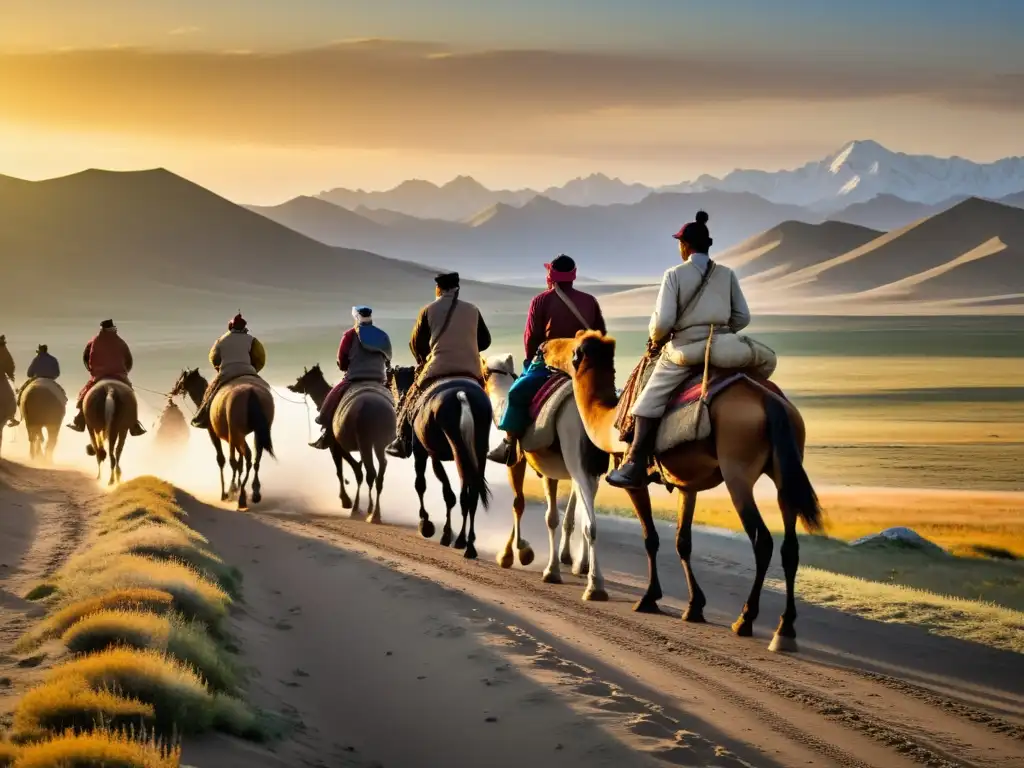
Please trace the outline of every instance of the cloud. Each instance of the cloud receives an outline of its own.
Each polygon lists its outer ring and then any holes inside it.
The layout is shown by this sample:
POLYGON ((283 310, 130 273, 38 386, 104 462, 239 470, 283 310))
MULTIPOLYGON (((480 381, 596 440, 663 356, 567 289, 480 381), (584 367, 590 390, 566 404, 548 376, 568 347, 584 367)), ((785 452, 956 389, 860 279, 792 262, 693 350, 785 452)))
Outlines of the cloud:
POLYGON ((739 102, 840 103, 909 96, 946 104, 1014 110, 1024 107, 1021 76, 982 78, 901 68, 884 70, 873 65, 750 58, 539 50, 462 51, 432 43, 378 39, 347 40, 323 48, 275 53, 231 52, 172 52, 134 49, 59 52, 0 56, 0 99, 8 119, 92 129, 276 144, 503 152, 567 151, 652 140, 664 147, 681 141, 673 125, 647 126, 635 116, 658 111, 670 111, 678 117, 739 102), (618 138, 609 126, 622 125, 620 114, 631 115, 636 135, 618 138))
POLYGON ((203 31, 201 27, 195 26, 182 26, 169 30, 167 35, 174 36, 189 36, 198 34, 203 31))

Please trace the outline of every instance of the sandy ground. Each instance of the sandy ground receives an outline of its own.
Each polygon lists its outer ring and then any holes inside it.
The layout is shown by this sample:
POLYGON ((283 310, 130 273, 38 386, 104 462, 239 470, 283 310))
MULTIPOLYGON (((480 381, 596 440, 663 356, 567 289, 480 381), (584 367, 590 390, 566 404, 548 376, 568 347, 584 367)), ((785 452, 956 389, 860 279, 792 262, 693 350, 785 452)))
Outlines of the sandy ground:
MULTIPOLYGON (((251 677, 250 700, 294 722, 292 736, 268 747, 216 737, 185 744, 185 763, 200 768, 283 766, 532 766, 671 765, 700 766, 1024 766, 1024 658, 900 626, 876 623, 801 603, 798 624, 802 653, 793 657, 767 652, 783 596, 766 592, 754 639, 737 639, 728 630, 751 586, 752 556, 746 539, 703 530, 695 534, 695 569, 709 601, 706 626, 686 625, 678 619, 687 594, 670 527, 662 527, 663 616, 641 616, 629 610, 645 579, 646 564, 637 524, 626 519, 600 518, 598 548, 612 601, 602 604, 582 603, 583 582, 564 569, 561 587, 540 583, 548 543, 539 505, 529 506, 524 531, 538 555, 530 569, 500 570, 493 557, 510 530, 511 499, 500 467, 492 467, 493 507, 478 516, 480 561, 471 562, 406 528, 416 519, 410 467, 393 461, 384 492, 384 527, 341 518, 328 457, 309 453, 305 424, 274 429, 280 461, 264 468, 264 505, 247 515, 208 503, 217 485, 209 444, 192 439, 183 460, 148 453, 144 440, 126 450, 126 476, 155 473, 197 494, 187 505, 192 525, 209 537, 216 550, 244 573, 244 599, 232 616, 251 677)), ((80 472, 40 470, 0 462, 0 641, 6 649, 33 618, 34 607, 18 597, 56 567, 81 536, 84 505, 102 491, 80 472)), ((27 668, 5 654, 0 657, 0 697, 5 708, 50 662, 27 668)), ((57 457, 81 456, 76 436, 66 436, 57 457)), ((428 506, 439 529, 440 498, 432 476, 428 506)))

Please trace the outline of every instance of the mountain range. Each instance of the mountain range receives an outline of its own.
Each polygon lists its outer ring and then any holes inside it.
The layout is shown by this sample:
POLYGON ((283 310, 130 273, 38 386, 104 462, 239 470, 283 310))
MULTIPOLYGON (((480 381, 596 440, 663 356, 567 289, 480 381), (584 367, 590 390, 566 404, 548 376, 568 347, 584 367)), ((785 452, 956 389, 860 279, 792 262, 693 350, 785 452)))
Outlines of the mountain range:
POLYGON ((569 206, 634 204, 655 193, 697 193, 715 191, 755 194, 773 203, 801 206, 827 216, 857 204, 891 196, 906 202, 930 206, 955 203, 970 196, 998 199, 1024 191, 1024 157, 1006 158, 986 165, 957 157, 943 158, 894 152, 871 140, 858 140, 800 168, 778 171, 736 170, 720 178, 705 174, 692 181, 657 187, 625 182, 599 173, 542 190, 491 190, 470 177, 460 176, 441 186, 422 180, 409 180, 390 190, 369 192, 339 188, 319 193, 318 197, 348 209, 384 209, 420 218, 465 221, 498 204, 521 206, 538 196, 569 206))

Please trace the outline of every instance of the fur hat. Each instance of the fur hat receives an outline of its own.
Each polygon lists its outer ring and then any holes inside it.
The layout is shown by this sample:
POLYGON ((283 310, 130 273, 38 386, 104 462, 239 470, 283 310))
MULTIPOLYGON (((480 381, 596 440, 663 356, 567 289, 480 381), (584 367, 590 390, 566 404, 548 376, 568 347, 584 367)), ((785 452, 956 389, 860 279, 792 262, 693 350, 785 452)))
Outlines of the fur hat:
POLYGON ((48 346, 45 344, 39 344, 36 353, 39 354, 48 354, 48 346))
POLYGON ((352 307, 352 316, 357 324, 369 323, 372 319, 372 309, 368 306, 356 306, 352 307))
POLYGON ((112 319, 103 320, 100 324, 100 328, 104 330, 112 330, 116 328, 112 319))
POLYGON ((460 286, 460 280, 458 272, 452 272, 450 273, 443 273, 435 276, 435 284, 443 291, 447 291, 459 288, 460 286))

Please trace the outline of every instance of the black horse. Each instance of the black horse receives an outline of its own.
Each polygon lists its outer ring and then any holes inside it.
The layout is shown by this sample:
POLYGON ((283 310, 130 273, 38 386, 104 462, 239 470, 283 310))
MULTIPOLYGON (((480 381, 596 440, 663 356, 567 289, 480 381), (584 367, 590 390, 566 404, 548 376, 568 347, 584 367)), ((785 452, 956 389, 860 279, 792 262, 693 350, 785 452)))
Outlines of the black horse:
MULTIPOLYGON (((465 558, 476 559, 475 515, 479 503, 488 508, 491 495, 485 476, 485 470, 492 419, 491 403, 484 389, 478 384, 459 378, 435 386, 427 385, 431 392, 425 400, 421 398, 416 411, 409 414, 413 425, 413 453, 416 475, 415 486, 420 500, 419 517, 419 531, 424 538, 432 538, 435 528, 424 506, 424 494, 426 490, 426 467, 429 458, 435 475, 441 483, 446 507, 446 521, 440 542, 443 547, 452 544, 451 512, 457 502, 442 462, 455 461, 462 484, 459 501, 463 519, 462 528, 454 543, 455 549, 465 549, 465 558)), ((392 368, 392 386, 397 398, 403 396, 413 384, 415 372, 409 365, 392 368)))

